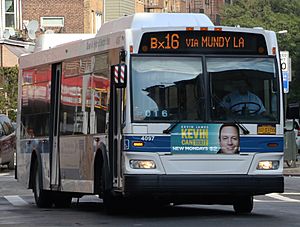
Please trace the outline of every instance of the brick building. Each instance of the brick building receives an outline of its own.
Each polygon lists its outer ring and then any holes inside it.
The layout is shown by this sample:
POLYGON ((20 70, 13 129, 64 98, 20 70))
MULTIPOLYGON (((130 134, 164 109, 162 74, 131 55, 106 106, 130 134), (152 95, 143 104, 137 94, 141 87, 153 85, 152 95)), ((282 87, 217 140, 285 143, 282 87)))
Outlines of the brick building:
POLYGON ((22 29, 20 17, 21 10, 20 9, 20 0, 0 0, 0 67, 10 67, 14 66, 18 64, 18 58, 21 54, 29 52, 29 46, 32 46, 33 43, 24 41, 19 39, 21 29, 22 29))
MULTIPOLYGON (((30 51, 34 41, 28 38, 28 24, 33 21, 37 21, 36 35, 45 31, 59 33, 96 33, 103 22, 103 0, 21 0, 0 0, 0 67, 3 66, 8 67, 18 64, 18 57, 22 54, 30 51), (11 35, 8 35, 8 31, 10 31, 11 35)), ((34 30, 32 34, 36 34, 34 30)))
POLYGON ((226 3, 227 4, 231 4, 232 2, 232 0, 187 0, 187 2, 188 12, 199 13, 204 13, 208 16, 209 16, 212 21, 217 25, 221 24, 220 23, 220 12, 226 3))
POLYGON ((100 27, 102 23, 102 0, 34 0, 22 0, 22 18, 24 26, 30 22, 30 21, 34 20, 38 21, 39 25, 42 30, 51 30, 57 33, 96 33, 100 27))
POLYGON ((145 8, 145 12, 170 12, 183 13, 187 12, 194 13, 204 13, 217 25, 221 24, 220 23, 220 12, 222 8, 225 4, 231 4, 233 0, 144 0, 145 8))
POLYGON ((138 13, 144 12, 144 0, 135 0, 135 12, 138 13))
POLYGON ((165 13, 163 12, 169 13, 173 12, 174 13, 182 13, 187 12, 187 5, 186 0, 137 0, 139 1, 143 1, 144 7, 144 12, 165 13))

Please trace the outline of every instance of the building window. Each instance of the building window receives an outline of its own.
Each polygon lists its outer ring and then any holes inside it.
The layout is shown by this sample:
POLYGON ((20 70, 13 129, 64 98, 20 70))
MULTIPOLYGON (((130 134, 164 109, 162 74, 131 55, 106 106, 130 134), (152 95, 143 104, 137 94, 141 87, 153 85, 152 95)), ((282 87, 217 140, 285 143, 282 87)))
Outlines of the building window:
POLYGON ((64 17, 41 17, 41 26, 44 27, 64 27, 64 17))
POLYGON ((96 12, 95 16, 96 14, 96 32, 98 32, 102 24, 102 14, 98 12, 96 12))
POLYGON ((5 0, 5 27, 15 27, 15 1, 13 0, 5 0))

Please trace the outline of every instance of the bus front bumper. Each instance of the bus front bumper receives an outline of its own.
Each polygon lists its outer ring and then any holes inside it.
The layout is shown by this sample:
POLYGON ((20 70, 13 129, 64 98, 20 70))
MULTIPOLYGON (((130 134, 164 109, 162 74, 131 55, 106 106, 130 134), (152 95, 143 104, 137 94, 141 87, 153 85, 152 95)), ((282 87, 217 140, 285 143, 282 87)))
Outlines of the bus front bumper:
POLYGON ((127 196, 137 195, 144 196, 174 196, 178 195, 183 196, 203 196, 207 195, 216 196, 220 195, 221 196, 227 195, 232 196, 257 195, 261 195, 269 193, 282 193, 284 190, 284 179, 282 175, 204 175, 124 175, 124 191, 127 196))

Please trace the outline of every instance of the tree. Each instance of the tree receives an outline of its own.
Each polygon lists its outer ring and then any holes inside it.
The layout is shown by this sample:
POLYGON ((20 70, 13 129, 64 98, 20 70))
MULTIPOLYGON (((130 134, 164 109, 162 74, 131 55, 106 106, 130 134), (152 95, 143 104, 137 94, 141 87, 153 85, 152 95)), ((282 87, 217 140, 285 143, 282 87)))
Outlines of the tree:
POLYGON ((17 100, 18 92, 18 67, 16 66, 14 67, 0 67, 1 88, 0 93, 2 93, 0 96, 0 112, 6 114, 10 117, 11 120, 15 121, 16 119, 17 100))
POLYGON ((288 96, 289 101, 300 101, 300 88, 299 90, 300 82, 300 40, 300 0, 236 0, 230 5, 226 5, 221 13, 222 19, 222 25, 231 26, 239 25, 242 27, 262 27, 268 30, 272 30, 276 32, 283 30, 288 30, 287 34, 277 35, 280 50, 289 50, 292 61, 292 77, 293 79, 288 96))

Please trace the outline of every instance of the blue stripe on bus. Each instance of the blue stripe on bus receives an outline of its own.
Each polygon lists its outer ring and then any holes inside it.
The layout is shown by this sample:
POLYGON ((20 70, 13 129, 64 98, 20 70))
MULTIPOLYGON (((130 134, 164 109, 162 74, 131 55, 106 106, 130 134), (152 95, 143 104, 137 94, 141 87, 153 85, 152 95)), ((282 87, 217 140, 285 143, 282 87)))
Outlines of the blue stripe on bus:
MULTIPOLYGON (((125 136, 124 141, 124 145, 125 151, 151 152, 171 152, 171 136, 149 136, 154 139, 149 141, 142 140, 142 136, 125 136), (143 142, 145 146, 139 147, 133 146, 133 142, 143 142)), ((283 137, 240 137, 240 152, 283 152, 284 148, 284 141, 283 137), (267 146, 271 144, 277 144, 277 146, 267 146)))
POLYGON ((147 141, 142 140, 142 138, 143 136, 125 136, 124 141, 124 150, 136 151, 149 152, 170 152, 171 143, 170 136, 146 136, 148 138, 153 138, 153 140, 147 141), (143 142, 145 146, 141 147, 134 147, 133 144, 135 142, 143 142))
POLYGON ((241 137, 240 140, 240 151, 243 152, 283 152, 284 148, 284 141, 283 137, 241 137), (272 146, 271 147, 271 143, 273 145, 277 144, 277 146, 276 147, 272 146))

